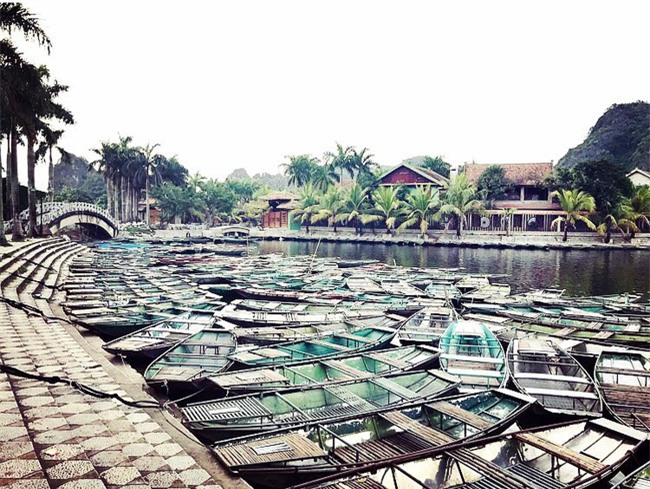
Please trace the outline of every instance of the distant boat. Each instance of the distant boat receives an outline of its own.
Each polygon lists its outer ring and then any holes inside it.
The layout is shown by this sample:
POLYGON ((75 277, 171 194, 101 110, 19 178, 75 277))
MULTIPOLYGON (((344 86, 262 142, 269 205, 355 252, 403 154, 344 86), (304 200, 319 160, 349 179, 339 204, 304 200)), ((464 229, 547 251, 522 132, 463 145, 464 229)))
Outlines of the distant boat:
POLYGON ((425 307, 408 318, 400 329, 398 335, 401 344, 438 344, 440 339, 451 323, 455 320, 457 315, 453 307, 447 306, 440 306, 436 307, 425 307))
POLYGON ((570 355, 548 338, 530 336, 519 339, 513 339, 508 348, 507 354, 509 374, 517 388, 538 400, 541 406, 552 413, 599 417, 602 413, 602 401, 593 381, 583 367, 570 355))
POLYGON ((600 354, 595 367, 595 379, 603 395, 604 401, 606 406, 616 419, 632 427, 650 433, 650 353, 616 351, 609 351, 605 350, 600 354))
POLYGON ((484 324, 477 321, 458 319, 449 326, 440 339, 439 346, 441 350, 440 363, 442 369, 453 375, 460 377, 462 381, 461 391, 471 391, 501 387, 505 384, 506 378, 505 357, 503 349, 495 336, 484 324))

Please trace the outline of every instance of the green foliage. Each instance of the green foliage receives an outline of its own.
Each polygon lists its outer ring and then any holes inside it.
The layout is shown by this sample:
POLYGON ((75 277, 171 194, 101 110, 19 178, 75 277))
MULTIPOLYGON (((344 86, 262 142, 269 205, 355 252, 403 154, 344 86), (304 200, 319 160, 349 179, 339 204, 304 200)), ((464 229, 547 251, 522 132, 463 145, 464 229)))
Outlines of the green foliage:
POLYGON ((557 197, 561 207, 566 216, 558 216, 551 224, 551 228, 556 227, 559 229, 562 223, 564 223, 564 230, 563 241, 567 241, 569 228, 575 229, 576 221, 583 222, 589 229, 596 230, 596 225, 583 214, 588 213, 592 213, 595 209, 595 202, 593 197, 586 192, 576 189, 568 190, 563 189, 552 192, 551 196, 557 197))
POLYGON ((389 187, 379 187, 373 194, 374 207, 371 212, 364 218, 362 218, 362 223, 367 224, 373 222, 382 222, 384 225, 388 234, 395 228, 397 220, 403 214, 402 203, 398 197, 398 187, 389 187))
POLYGON ((66 153, 66 157, 53 167, 53 173, 52 177, 54 194, 54 200, 64 202, 84 202, 91 203, 105 207, 106 203, 106 189, 102 178, 88 163, 86 159, 74 155, 70 153, 66 153))
POLYGON ((440 202, 438 189, 427 186, 418 186, 415 190, 408 195, 404 206, 407 217, 405 221, 400 225, 399 229, 405 229, 414 225, 419 224, 422 239, 424 238, 434 211, 438 206, 440 202))
POLYGON ((157 204, 161 213, 161 221, 168 223, 172 222, 178 217, 183 222, 194 222, 197 220, 202 220, 205 216, 203 212, 204 205, 198 193, 192 187, 179 187, 165 182, 163 185, 153 189, 152 194, 157 200, 157 204))
POLYGON ((281 165, 285 167, 284 173, 289 178, 288 183, 297 187, 301 187, 311 181, 312 176, 315 167, 319 166, 319 159, 307 154, 295 155, 286 156, 290 161, 281 165))
POLYGON ((189 173, 187 169, 181 164, 177 160, 176 156, 169 158, 162 155, 155 155, 155 164, 157 171, 158 179, 153 179, 152 184, 157 185, 167 182, 176 186, 184 186, 187 180, 189 173))
POLYGON ((442 217, 449 217, 446 230, 455 225, 457 237, 461 237, 462 228, 467 226, 466 213, 473 211, 481 213, 483 210, 483 205, 476 197, 476 189, 467 177, 466 173, 462 171, 448 187, 444 195, 443 204, 435 216, 436 220, 442 217))
POLYGON ((626 229, 633 238, 635 233, 641 230, 646 230, 650 228, 650 188, 644 186, 642 187, 636 187, 634 195, 630 198, 624 198, 620 207, 621 217, 618 222, 620 226, 626 229))
POLYGON ((513 182, 506 178, 504 168, 499 165, 490 165, 482 172, 477 181, 477 189, 482 195, 484 200, 489 201, 497 200, 502 196, 511 190, 514 186, 513 182))
POLYGON ((320 203, 316 206, 314 214, 311 217, 312 224, 316 223, 326 218, 328 227, 333 227, 334 232, 336 232, 336 224, 345 219, 344 209, 345 205, 345 198, 341 191, 336 186, 332 186, 328 190, 320 199, 320 203))
POLYGON ((571 168, 561 167, 555 169, 553 177, 546 182, 549 187, 555 189, 569 188, 582 190, 594 197, 596 208, 604 214, 610 214, 615 210, 625 197, 630 197, 633 192, 633 185, 620 166, 606 160, 582 161, 571 168))
POLYGON ((319 200, 319 196, 317 191, 309 181, 301 190, 299 194, 299 198, 298 207, 293 212, 293 216, 306 226, 307 233, 309 233, 309 225, 314 214, 318 212, 319 200))
POLYGON ((369 202, 367 190, 357 183, 357 184, 353 186, 345 199, 343 209, 340 216, 342 222, 351 223, 354 227, 357 234, 361 233, 361 222, 368 217, 369 202))
POLYGON ((572 167, 582 162, 605 160, 612 162, 619 166, 623 172, 628 172, 637 167, 650 172, 650 153, 648 149, 650 145, 650 103, 639 101, 634 103, 622 104, 616 104, 610 107, 598 120, 583 143, 570 150, 558 162, 558 167, 572 167))
POLYGON ((439 155, 434 157, 424 156, 422 162, 422 167, 433 171, 446 178, 449 178, 450 174, 451 165, 445 161, 443 156, 439 155))

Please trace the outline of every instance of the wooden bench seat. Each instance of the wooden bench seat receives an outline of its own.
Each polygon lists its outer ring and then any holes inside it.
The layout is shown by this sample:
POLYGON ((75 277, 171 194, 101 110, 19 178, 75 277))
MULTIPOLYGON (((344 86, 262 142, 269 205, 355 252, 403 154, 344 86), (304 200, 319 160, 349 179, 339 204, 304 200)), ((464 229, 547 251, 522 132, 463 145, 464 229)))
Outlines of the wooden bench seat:
POLYGON ((479 429, 485 429, 489 428, 493 425, 488 421, 475 414, 461 408, 445 401, 440 401, 429 405, 434 409, 479 429))
POLYGON ((580 453, 570 449, 556 444, 531 433, 514 434, 515 438, 519 440, 542 450, 581 469, 590 474, 595 474, 608 467, 599 461, 580 453))

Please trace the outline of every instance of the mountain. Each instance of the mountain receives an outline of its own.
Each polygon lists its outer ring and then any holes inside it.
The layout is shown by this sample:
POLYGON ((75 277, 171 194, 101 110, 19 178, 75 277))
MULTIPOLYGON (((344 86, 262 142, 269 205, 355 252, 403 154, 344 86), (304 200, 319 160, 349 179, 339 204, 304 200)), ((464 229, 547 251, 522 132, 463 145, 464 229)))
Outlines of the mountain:
POLYGON ((634 103, 622 104, 613 104, 598 120, 583 143, 569 150, 558 162, 558 167, 571 167, 582 161, 608 160, 619 165, 627 172, 637 167, 650 172, 650 103, 639 101, 634 103))

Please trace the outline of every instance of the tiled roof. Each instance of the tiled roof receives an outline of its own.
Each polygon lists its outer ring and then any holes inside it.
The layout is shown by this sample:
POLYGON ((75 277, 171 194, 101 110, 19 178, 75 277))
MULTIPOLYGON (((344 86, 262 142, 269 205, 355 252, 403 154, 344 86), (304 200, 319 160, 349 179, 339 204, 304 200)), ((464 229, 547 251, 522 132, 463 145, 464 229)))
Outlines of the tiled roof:
POLYGON ((416 173, 421 175, 429 180, 433 183, 440 185, 446 184, 449 180, 436 172, 422 167, 409 164, 404 162, 388 170, 378 177, 379 180, 383 180, 383 179, 397 170, 401 167, 405 167, 416 173))
MULTIPOLYGON (((523 163, 495 164, 504 168, 505 177, 511 180, 517 185, 535 185, 539 184, 548 176, 552 174, 553 166, 552 162, 546 163, 523 163)), ((483 171, 494 164, 483 164, 472 163, 465 165, 464 170, 467 176, 470 181, 476 183, 483 171)))

